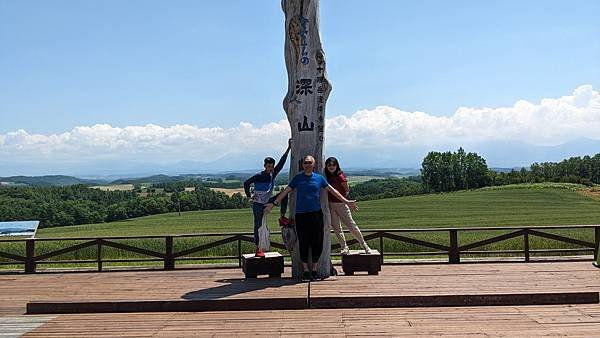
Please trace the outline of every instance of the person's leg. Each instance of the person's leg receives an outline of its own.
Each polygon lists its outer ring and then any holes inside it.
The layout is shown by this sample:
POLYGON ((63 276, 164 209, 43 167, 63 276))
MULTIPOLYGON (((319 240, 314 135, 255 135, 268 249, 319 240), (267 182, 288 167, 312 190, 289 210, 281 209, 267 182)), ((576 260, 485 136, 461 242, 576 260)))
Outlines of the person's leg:
POLYGON ((297 238, 299 246, 299 251, 300 257, 303 267, 302 280, 310 280, 311 278, 309 271, 308 262, 308 257, 310 241, 309 240, 310 229, 308 227, 309 221, 307 217, 307 214, 303 213, 304 214, 296 214, 295 217, 297 238))
POLYGON ((262 220, 264 213, 264 206, 263 204, 254 202, 252 205, 253 214, 254 220, 254 241, 256 246, 258 246, 259 242, 258 230, 262 224, 262 220))
POLYGON ((339 208, 338 204, 343 204, 341 203, 329 203, 331 219, 331 225, 333 229, 338 242, 340 246, 342 252, 347 246, 346 240, 341 226, 340 218, 338 214, 339 212, 339 208))
POLYGON ((307 226, 307 218, 305 213, 295 214, 296 229, 299 248, 300 258, 303 264, 306 266, 308 261, 309 241, 308 237, 310 232, 307 226))
POLYGON ((315 271, 317 270, 317 264, 321 255, 323 247, 324 232, 323 215, 322 210, 317 212, 312 213, 311 228, 311 241, 312 257, 312 261, 313 265, 312 270, 315 271))
POLYGON ((356 238, 359 243, 368 253, 370 249, 366 243, 362 234, 352 216, 351 211, 346 204, 341 204, 341 209, 339 213, 340 218, 342 222, 346 225, 354 237, 356 238))

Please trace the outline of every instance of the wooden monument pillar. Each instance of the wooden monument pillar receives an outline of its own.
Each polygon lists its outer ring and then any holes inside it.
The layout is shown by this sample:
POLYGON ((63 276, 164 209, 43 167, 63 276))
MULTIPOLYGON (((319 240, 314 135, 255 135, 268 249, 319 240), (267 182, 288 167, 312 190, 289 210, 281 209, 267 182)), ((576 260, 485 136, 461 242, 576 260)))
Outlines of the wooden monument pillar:
MULTIPOLYGON (((282 103, 291 127, 292 145, 290 167, 290 179, 300 171, 302 157, 306 155, 313 155, 317 162, 316 169, 322 173, 324 168, 323 148, 325 133, 325 107, 331 88, 327 76, 325 54, 322 48, 319 29, 319 0, 282 0, 282 8, 285 15, 285 59, 288 77, 288 91, 282 103)), ((324 277, 329 276, 330 268, 330 248, 331 244, 330 233, 331 226, 326 191, 322 192, 321 203, 324 214, 325 233, 322 253, 319 263, 319 274, 324 277)), ((300 277, 302 269, 297 242, 292 255, 292 272, 294 277, 300 277)), ((290 198, 290 215, 294 218, 295 204, 295 193, 290 198)))

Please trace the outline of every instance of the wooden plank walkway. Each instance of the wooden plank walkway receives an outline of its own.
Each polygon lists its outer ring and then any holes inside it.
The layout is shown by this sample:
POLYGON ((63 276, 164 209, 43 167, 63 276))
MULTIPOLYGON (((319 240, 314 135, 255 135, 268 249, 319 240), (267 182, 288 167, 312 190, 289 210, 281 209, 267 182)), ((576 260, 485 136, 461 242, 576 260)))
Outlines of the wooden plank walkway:
MULTIPOLYGON (((292 280, 287 268, 283 279, 244 279, 241 270, 235 269, 211 270, 139 271, 94 273, 53 273, 0 275, 0 313, 23 313, 27 302, 36 301, 68 302, 85 301, 190 300, 300 298, 307 298, 307 284, 292 280)), ((361 275, 333 277, 329 279, 311 284, 311 297, 394 296, 524 293, 600 291, 600 271, 588 262, 557 262, 553 263, 517 263, 485 264, 384 266, 380 276, 361 275)))
POLYGON ((600 330, 600 309, 597 305, 496 307, 428 308, 361 309, 260 311, 236 312, 172 313, 139 313, 123 315, 113 314, 62 315, 31 331, 24 337, 54 337, 77 336, 110 337, 213 337, 252 336, 274 337, 293 336, 325 336, 339 337, 384 335, 394 336, 492 337, 496 336, 513 337, 569 336, 586 337, 597 337, 600 330))
POLYGON ((264 278, 244 280, 241 270, 236 269, 218 269, 212 270, 139 271, 92 273, 42 273, 30 275, 0 275, 0 314, 24 314, 26 303, 32 301, 124 301, 149 300, 237 299, 254 298, 305 297, 307 285, 289 278, 275 279, 264 278))
POLYGON ((549 292, 600 291, 600 269, 595 268, 590 262, 554 262, 552 263, 508 263, 486 264, 443 264, 427 265, 383 266, 383 270, 379 276, 370 276, 365 273, 357 273, 353 276, 342 276, 312 284, 311 296, 390 296, 413 295, 440 295, 549 292))
MULTIPOLYGON (((485 333, 493 335, 551 335, 563 334, 587 336, 600 331, 600 304, 580 305, 438 308, 413 308, 258 311, 175 313, 90 314, 45 316, 22 316, 29 301, 172 300, 201 300, 306 297, 309 284, 297 282, 288 278, 244 280, 240 269, 221 270, 190 270, 80 273, 0 274, 0 318, 5 319, 3 324, 15 328, 20 322, 38 325, 30 334, 44 336, 87 335, 100 336, 136 336, 157 335, 162 336, 209 335, 265 335, 274 336, 300 334, 371 335, 377 333, 393 335, 435 334, 444 333, 465 336, 485 333)), ((545 263, 462 264, 384 266, 380 276, 359 275, 340 276, 311 284, 311 297, 330 297, 483 294, 600 291, 600 270, 592 266, 590 262, 555 262, 545 263)), ((287 269, 284 275, 291 275, 287 269)))

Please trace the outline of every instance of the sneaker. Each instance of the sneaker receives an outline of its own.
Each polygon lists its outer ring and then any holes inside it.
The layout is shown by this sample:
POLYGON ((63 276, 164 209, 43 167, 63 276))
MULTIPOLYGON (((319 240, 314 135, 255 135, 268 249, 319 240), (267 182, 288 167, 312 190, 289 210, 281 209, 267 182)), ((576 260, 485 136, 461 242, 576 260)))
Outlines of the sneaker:
POLYGON ((311 275, 309 271, 304 271, 303 275, 302 276, 302 281, 310 281, 311 279, 311 275))
POLYGON ((311 280, 316 281, 321 279, 320 277, 316 271, 312 271, 311 270, 310 275, 311 280))
POLYGON ((366 254, 371 254, 372 252, 372 251, 369 246, 365 243, 364 248, 366 254))
POLYGON ((350 251, 348 246, 343 246, 345 247, 341 250, 341 254, 349 254, 350 251))
POLYGON ((265 258, 263 257, 265 257, 265 253, 259 248, 256 249, 255 257, 265 258))

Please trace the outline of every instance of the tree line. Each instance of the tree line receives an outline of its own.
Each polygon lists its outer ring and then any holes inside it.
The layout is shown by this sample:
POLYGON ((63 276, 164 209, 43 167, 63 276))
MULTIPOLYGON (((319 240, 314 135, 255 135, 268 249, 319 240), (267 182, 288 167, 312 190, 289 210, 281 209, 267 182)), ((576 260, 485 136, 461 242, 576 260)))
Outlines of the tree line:
MULTIPOLYGON (((155 183, 154 188, 162 188, 163 192, 144 196, 136 191, 105 191, 90 188, 85 185, 76 185, 57 187, 28 187, 0 186, 0 221, 33 220, 41 220, 41 227, 50 227, 107 222, 169 212, 216 209, 232 209, 249 207, 250 203, 247 198, 238 193, 231 196, 209 189, 214 185, 196 180, 155 183), (194 187, 195 191, 184 191, 189 187, 194 187)), ((498 185, 545 182, 565 182, 589 185, 600 184, 600 153, 593 156, 572 157, 559 162, 534 163, 530 167, 508 172, 498 172, 489 169, 484 158, 475 153, 465 151, 460 147, 457 152, 429 152, 422 161, 421 176, 402 178, 390 178, 370 180, 352 186, 349 197, 358 200, 367 200, 397 197, 435 192, 446 192, 498 185)), ((282 177, 276 184, 287 184, 286 180, 282 177)))
POLYGON ((230 197, 223 193, 214 191, 197 183, 193 192, 188 192, 172 189, 174 193, 169 194, 165 193, 142 196, 133 191, 104 191, 90 188, 84 185, 77 185, 58 187, 0 187, 0 221, 40 220, 42 227, 51 227, 106 222, 169 212, 216 209, 231 209, 248 207, 249 203, 241 194, 235 194, 230 197))
POLYGON ((445 192, 478 188, 488 186, 494 186, 512 184, 548 182, 577 183, 587 185, 600 184, 600 153, 593 156, 572 157, 559 162, 552 162, 534 163, 528 168, 514 169, 509 172, 501 172, 488 169, 485 159, 475 153, 467 153, 460 147, 457 152, 429 152, 422 162, 421 175, 424 192, 445 192))
POLYGON ((600 184, 600 153, 593 156, 573 157, 565 159, 560 162, 552 162, 534 163, 527 169, 513 170, 507 173, 499 172, 494 172, 490 173, 490 177, 492 185, 499 185, 525 183, 552 182, 571 183, 576 183, 591 186, 594 184, 600 184))
POLYGON ((374 179, 354 185, 350 188, 349 198, 361 201, 398 197, 421 194, 424 193, 422 186, 421 179, 419 176, 412 176, 407 178, 396 178, 394 177, 382 179, 374 179))

